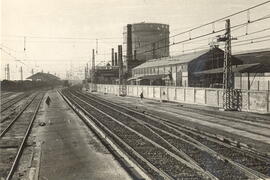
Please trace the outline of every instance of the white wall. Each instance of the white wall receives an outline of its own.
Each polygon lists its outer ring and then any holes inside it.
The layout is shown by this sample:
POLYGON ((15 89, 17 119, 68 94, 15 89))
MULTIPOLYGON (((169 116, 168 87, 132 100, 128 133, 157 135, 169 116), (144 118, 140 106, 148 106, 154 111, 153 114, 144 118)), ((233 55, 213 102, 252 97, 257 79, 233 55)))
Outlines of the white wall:
MULTIPOLYGON (((149 86, 131 85, 127 85, 127 96, 139 97, 142 91, 145 98, 159 100, 177 102, 182 103, 195 104, 222 108, 223 104, 223 99, 222 97, 223 93, 223 89, 207 88, 199 88, 183 87, 161 86, 149 86)), ((241 94, 242 102, 240 107, 242 111, 247 111, 263 113, 269 113, 270 102, 270 98, 269 91, 243 90, 242 89, 241 94)), ((113 85, 97 84, 97 90, 98 92, 114 94, 115 95, 119 95, 119 85, 113 85)))

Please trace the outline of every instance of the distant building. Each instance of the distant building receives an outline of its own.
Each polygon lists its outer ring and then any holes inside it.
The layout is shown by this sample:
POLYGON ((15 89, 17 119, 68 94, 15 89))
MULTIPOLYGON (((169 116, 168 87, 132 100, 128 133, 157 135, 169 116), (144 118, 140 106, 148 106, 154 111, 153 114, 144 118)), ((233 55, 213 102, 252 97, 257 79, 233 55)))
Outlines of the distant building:
MULTIPOLYGON (((196 87, 209 87, 222 86, 223 80, 223 71, 224 51, 218 48, 212 48, 214 49, 205 50, 187 54, 171 57, 167 57, 159 59, 148 60, 148 61, 132 69, 132 76, 129 80, 130 84, 147 85, 162 85, 173 86, 196 87)), ((239 65, 243 62, 237 58, 233 56, 232 61, 232 65, 239 65)))
POLYGON ((38 73, 32 75, 27 78, 28 79, 32 80, 33 81, 48 81, 46 82, 55 81, 60 81, 60 78, 54 75, 47 73, 38 72, 38 73))
MULTIPOLYGON (((94 83, 99 84, 116 84, 119 78, 119 67, 117 66, 111 66, 108 64, 105 66, 96 66, 94 72, 93 72, 92 68, 90 71, 90 75, 93 76, 94 76, 94 83)), ((92 78, 89 78, 88 81, 88 83, 93 83, 91 82, 92 78)))

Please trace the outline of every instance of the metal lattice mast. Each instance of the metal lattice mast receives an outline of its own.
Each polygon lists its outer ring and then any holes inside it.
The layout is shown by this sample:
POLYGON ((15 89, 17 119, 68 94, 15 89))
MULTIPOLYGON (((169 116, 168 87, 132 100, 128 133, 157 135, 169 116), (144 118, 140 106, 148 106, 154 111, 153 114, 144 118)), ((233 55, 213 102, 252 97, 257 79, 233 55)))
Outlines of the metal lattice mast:
POLYGON ((225 40, 225 47, 224 58, 223 77, 223 109, 226 110, 232 110, 234 109, 233 104, 233 75, 232 68, 231 49, 231 34, 230 23, 230 19, 227 19, 225 29, 226 27, 225 40))

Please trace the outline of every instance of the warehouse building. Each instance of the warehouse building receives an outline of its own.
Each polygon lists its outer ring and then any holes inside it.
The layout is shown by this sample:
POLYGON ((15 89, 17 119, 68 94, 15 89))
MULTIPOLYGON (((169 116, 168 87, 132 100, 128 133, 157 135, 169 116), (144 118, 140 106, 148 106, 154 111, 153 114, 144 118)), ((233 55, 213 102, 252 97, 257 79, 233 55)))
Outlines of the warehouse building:
MULTIPOLYGON (((128 79, 130 84, 145 85, 160 85, 173 86, 196 87, 221 87, 223 80, 223 74, 218 72, 219 73, 201 73, 209 70, 218 69, 223 67, 224 55, 224 51, 216 47, 210 49, 182 55, 172 57, 168 57, 150 60, 132 69, 132 77, 128 79)), ((232 59, 232 65, 240 65, 244 63, 241 60, 233 56, 232 59)))
POLYGON ((235 88, 239 89, 256 90, 270 90, 270 50, 269 48, 267 49, 259 49, 250 51, 246 51, 238 53, 235 56, 241 60, 243 61, 243 63, 250 66, 249 68, 239 72, 235 74, 235 88))

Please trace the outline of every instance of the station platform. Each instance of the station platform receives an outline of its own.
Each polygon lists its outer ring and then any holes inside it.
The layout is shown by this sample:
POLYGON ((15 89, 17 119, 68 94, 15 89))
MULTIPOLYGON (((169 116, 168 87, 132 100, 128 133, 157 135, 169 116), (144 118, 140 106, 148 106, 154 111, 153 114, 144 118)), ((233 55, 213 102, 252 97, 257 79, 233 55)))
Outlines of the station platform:
POLYGON ((264 114, 260 114, 247 112, 225 111, 221 111, 217 108, 212 107, 189 104, 184 104, 169 102, 162 102, 154 100, 146 99, 141 100, 139 97, 134 97, 124 96, 126 97, 111 95, 113 94, 106 94, 94 92, 95 95, 131 108, 158 116, 171 121, 182 124, 189 127, 197 129, 204 132, 213 134, 217 136, 217 137, 226 138, 234 142, 238 142, 245 146, 249 148, 254 148, 260 152, 269 154, 270 144, 270 115, 264 114))
POLYGON ((39 167, 39 179, 60 180, 72 180, 76 179, 83 180, 98 180, 102 179, 119 180, 127 180, 132 179, 97 138, 85 125, 82 121, 73 111, 61 97, 56 90, 51 90, 46 94, 37 117, 36 122, 43 125, 39 126, 35 134, 36 138, 36 142, 41 144, 40 148, 39 167), (45 103, 47 96, 49 96, 51 100, 50 106, 45 103))

